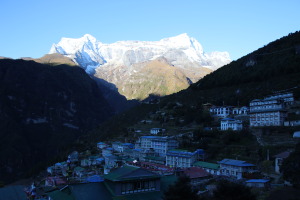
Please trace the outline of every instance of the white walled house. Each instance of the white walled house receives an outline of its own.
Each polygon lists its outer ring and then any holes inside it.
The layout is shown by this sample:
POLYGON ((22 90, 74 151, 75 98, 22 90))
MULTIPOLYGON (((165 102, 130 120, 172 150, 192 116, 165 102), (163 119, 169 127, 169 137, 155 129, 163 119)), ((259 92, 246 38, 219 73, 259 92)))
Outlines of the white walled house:
POLYGON ((162 132, 162 129, 160 128, 153 128, 150 130, 150 134, 155 135, 156 135, 160 132, 162 132))
POLYGON ((169 151, 168 151, 166 155, 166 164, 167 166, 183 168, 188 168, 192 166, 199 158, 203 158, 204 154, 204 151, 201 149, 197 149, 196 151, 192 152, 187 151, 187 150, 178 149, 174 149, 169 151))
POLYGON ((179 144, 177 140, 171 138, 166 136, 141 136, 138 142, 136 143, 139 143, 141 149, 143 149, 147 150, 152 149, 162 157, 165 157, 168 150, 177 148, 179 144))
POLYGON ((221 122, 221 130, 232 130, 236 131, 244 129, 243 128, 242 122, 241 120, 237 120, 230 118, 224 118, 226 119, 222 119, 221 122))
POLYGON ((221 175, 232 177, 234 177, 238 179, 242 179, 244 173, 250 173, 258 171, 256 170, 255 169, 255 165, 248 163, 245 161, 229 159, 223 159, 223 160, 218 162, 220 165, 220 169, 221 175))
POLYGON ((234 115, 248 115, 249 113, 249 107, 245 106, 241 107, 237 107, 233 108, 232 113, 234 115))
POLYGON ((210 108, 210 113, 214 116, 224 118, 230 115, 231 113, 232 115, 232 111, 234 107, 232 106, 214 106, 210 108))
POLYGON ((216 117, 225 118, 229 116, 230 115, 248 115, 249 113, 249 107, 245 106, 241 107, 227 106, 213 106, 209 108, 210 113, 214 116, 216 117))

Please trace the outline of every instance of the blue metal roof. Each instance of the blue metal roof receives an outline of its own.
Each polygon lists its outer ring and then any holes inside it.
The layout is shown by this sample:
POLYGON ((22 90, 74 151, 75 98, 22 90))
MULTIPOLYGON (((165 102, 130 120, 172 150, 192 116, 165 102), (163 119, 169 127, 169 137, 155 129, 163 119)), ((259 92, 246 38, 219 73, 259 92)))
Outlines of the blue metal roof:
POLYGON ((89 182, 93 183, 100 182, 104 181, 104 178, 99 175, 95 175, 87 177, 86 181, 89 182))
POLYGON ((245 166, 243 167, 250 166, 255 166, 255 165, 248 163, 245 161, 238 160, 228 159, 223 159, 223 160, 218 162, 219 164, 223 164, 235 166, 243 166, 241 167, 245 166))
POLYGON ((135 151, 142 151, 144 149, 132 149, 135 151))
POLYGON ((266 183, 270 181, 269 179, 251 179, 247 181, 245 182, 247 183, 266 183))
POLYGON ((231 118, 225 118, 220 121, 235 121, 235 119, 231 118))

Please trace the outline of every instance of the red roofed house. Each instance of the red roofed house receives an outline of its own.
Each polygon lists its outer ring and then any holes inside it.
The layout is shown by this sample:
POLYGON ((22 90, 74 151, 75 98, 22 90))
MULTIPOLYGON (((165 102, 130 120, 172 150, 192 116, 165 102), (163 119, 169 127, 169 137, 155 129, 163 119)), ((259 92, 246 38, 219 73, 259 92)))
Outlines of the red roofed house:
POLYGON ((60 177, 47 177, 45 181, 45 186, 51 186, 55 187, 53 186, 63 185, 67 185, 67 183, 65 179, 60 177))
POLYGON ((201 168, 195 167, 189 167, 191 168, 186 168, 183 172, 185 175, 191 179, 191 184, 193 185, 197 185, 204 182, 204 180, 208 180, 206 179, 210 178, 210 174, 205 170, 201 168))

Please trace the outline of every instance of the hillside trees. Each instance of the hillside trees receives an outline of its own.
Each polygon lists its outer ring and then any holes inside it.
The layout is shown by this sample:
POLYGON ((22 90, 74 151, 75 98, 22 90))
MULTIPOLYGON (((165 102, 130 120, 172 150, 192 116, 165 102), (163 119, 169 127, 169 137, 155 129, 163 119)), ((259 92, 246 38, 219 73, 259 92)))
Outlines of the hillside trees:
POLYGON ((295 151, 291 153, 289 157, 284 160, 281 167, 281 171, 283 174, 283 178, 286 180, 291 182, 294 186, 294 187, 299 188, 300 186, 300 144, 299 142, 296 146, 295 151))

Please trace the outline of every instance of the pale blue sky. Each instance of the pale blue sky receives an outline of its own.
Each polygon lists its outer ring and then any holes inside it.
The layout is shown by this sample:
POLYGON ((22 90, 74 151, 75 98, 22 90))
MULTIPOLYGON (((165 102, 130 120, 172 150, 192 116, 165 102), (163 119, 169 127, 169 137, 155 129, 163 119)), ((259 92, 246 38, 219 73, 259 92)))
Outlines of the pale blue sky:
POLYGON ((1 0, 0 5, 0 17, 1 21, 0 38, 0 55, 13 58, 26 57, 38 58, 49 52, 52 44, 60 41, 61 37, 79 38, 88 33, 104 43, 111 43, 122 40, 133 40, 154 41, 184 33, 197 39, 202 45, 205 52, 218 51, 228 51, 232 59, 235 60, 265 45, 290 33, 300 30, 300 0, 294 0, 178 0, 76 0, 1 0))

